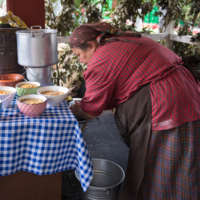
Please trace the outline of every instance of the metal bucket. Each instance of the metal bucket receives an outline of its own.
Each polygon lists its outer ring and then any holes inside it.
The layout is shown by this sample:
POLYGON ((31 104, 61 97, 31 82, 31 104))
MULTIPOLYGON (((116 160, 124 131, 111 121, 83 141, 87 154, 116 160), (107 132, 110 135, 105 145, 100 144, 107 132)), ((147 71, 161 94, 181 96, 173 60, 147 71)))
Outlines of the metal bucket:
POLYGON ((43 29, 39 26, 40 29, 32 29, 33 25, 30 30, 26 30, 16 31, 17 39, 17 49, 18 63, 23 66, 33 67, 37 67, 48 66, 55 64, 58 60, 57 41, 57 30, 51 29, 43 29))
POLYGON ((33 67, 27 67, 26 70, 27 79, 30 81, 35 81, 40 83, 42 87, 46 86, 50 86, 52 84, 51 77, 51 66, 46 66, 48 67, 39 67, 35 68, 37 67, 31 68, 33 67))
MULTIPOLYGON (((94 175, 89 187, 88 188, 86 192, 84 193, 80 184, 78 188, 80 200, 117 200, 125 175, 124 171, 123 170, 120 166, 113 162, 108 160, 102 159, 92 159, 94 170, 94 175)), ((79 176, 77 172, 75 172, 75 175, 78 180, 80 180, 79 176)))

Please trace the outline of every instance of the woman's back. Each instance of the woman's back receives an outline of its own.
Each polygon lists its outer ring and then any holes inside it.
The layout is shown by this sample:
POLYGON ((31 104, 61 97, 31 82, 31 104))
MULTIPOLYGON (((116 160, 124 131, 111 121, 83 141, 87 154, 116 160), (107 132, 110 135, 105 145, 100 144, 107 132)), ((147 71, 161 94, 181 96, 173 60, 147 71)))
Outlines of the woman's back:
MULTIPOLYGON (((85 96, 85 102, 87 98, 93 101, 94 110, 99 110, 99 112, 90 113, 98 115, 104 110, 113 108, 129 99, 134 93, 144 85, 151 83, 152 111, 152 122, 153 128, 158 130, 166 127, 166 126, 171 119, 173 125, 167 128, 171 128, 187 119, 191 118, 191 116, 181 116, 182 119, 178 120, 180 111, 181 110, 180 106, 187 106, 186 104, 180 103, 182 97, 192 104, 197 105, 198 100, 194 99, 194 97, 200 97, 199 86, 190 72, 181 65, 181 58, 165 47, 150 39, 145 37, 137 38, 131 37, 125 38, 142 44, 136 44, 119 41, 109 43, 99 47, 88 64, 88 68, 84 74, 87 86, 87 90, 85 96), (175 117, 173 111, 168 109, 173 107, 176 111, 175 117), (172 93, 177 95, 170 96, 172 93), (160 95, 160 94, 162 94, 162 100, 160 95), (181 91, 184 92, 182 95, 181 91)), ((200 118, 200 109, 192 107, 192 110, 194 110, 192 119, 200 118)), ((87 111, 87 103, 83 106, 87 111)))

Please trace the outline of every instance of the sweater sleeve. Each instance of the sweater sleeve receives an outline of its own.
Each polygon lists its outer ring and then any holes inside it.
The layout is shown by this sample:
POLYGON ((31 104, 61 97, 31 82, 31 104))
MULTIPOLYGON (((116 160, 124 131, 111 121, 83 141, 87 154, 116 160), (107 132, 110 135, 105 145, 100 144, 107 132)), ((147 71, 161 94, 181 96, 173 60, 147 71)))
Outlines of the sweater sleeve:
POLYGON ((86 87, 86 91, 84 96, 82 99, 81 103, 81 107, 85 112, 94 116, 98 116, 99 115, 105 110, 109 109, 109 105, 112 98, 112 94, 114 86, 114 82, 107 80, 107 78, 104 73, 100 73, 98 72, 100 71, 92 69, 93 70, 87 70, 84 72, 84 76, 86 87))

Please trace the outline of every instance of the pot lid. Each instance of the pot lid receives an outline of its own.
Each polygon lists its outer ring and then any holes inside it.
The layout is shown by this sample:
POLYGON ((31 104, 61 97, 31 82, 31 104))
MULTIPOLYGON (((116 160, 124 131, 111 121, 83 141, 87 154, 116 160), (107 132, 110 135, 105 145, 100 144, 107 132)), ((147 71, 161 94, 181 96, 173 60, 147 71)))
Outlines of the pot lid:
POLYGON ((33 36, 37 36, 51 34, 57 34, 58 31, 54 29, 31 29, 27 30, 22 30, 16 31, 17 36, 18 35, 22 35, 31 36, 31 35, 33 36))

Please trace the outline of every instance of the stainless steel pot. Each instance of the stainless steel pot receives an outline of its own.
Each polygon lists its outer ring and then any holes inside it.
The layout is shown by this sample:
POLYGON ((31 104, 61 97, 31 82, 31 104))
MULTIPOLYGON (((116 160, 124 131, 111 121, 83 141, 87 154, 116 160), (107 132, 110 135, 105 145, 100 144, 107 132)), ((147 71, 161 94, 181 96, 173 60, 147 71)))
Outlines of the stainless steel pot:
MULTIPOLYGON (((117 200, 118 198, 119 193, 121 189, 122 184, 125 177, 125 174, 123 170, 120 166, 113 162, 108 160, 102 159, 92 159, 92 161, 94 169, 94 175, 89 187, 88 188, 86 192, 84 193, 80 184, 78 188, 80 200, 117 200)), ((79 175, 76 171, 75 174, 76 178, 80 181, 79 175)))
POLYGON ((57 63, 58 59, 57 42, 57 30, 49 29, 43 29, 39 26, 40 29, 32 29, 32 28, 37 26, 32 26, 30 30, 24 30, 16 31, 17 41, 17 51, 18 61, 19 65, 32 67, 36 67, 49 66, 54 64, 57 63))
POLYGON ((26 69, 27 79, 30 81, 36 81, 40 83, 42 87, 46 86, 50 86, 52 84, 51 77, 51 66, 46 66, 48 67, 37 67, 31 68, 33 67, 27 67, 26 69))

